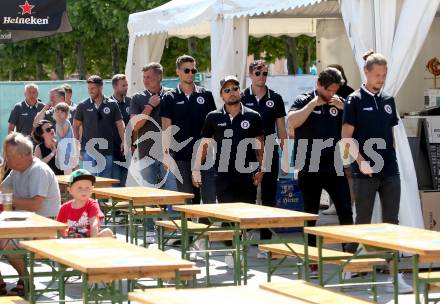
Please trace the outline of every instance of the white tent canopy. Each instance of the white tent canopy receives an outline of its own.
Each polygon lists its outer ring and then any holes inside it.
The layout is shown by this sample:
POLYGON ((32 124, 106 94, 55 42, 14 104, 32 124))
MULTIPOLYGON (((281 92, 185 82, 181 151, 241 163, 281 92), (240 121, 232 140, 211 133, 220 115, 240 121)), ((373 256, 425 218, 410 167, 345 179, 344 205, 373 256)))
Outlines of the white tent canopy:
POLYGON ((301 35, 316 36, 316 18, 324 18, 340 17, 338 1, 308 0, 283 0, 279 1, 257 0, 174 0, 148 11, 131 14, 128 21, 129 37, 129 47, 127 59, 126 73, 129 79, 129 94, 143 89, 142 82, 141 67, 151 61, 160 61, 166 38, 175 36, 180 38, 197 37, 202 38, 211 35, 211 58, 225 58, 224 63, 213 62, 212 71, 212 86, 213 92, 217 92, 218 81, 225 73, 235 74, 243 81, 245 76, 244 65, 247 55, 247 41, 249 35, 259 37, 266 35, 277 36, 285 35, 294 37, 301 35), (222 39, 232 39, 227 45, 222 39), (237 70, 237 66, 244 67, 237 70))
MULTIPOLYGON (((226 19, 246 17, 259 18, 270 18, 273 16, 287 18, 294 18, 299 17, 304 18, 341 17, 337 1, 309 0, 283 0, 274 2, 265 0, 248 1, 244 0, 239 1, 235 0, 231 1, 213 0, 173 0, 157 8, 143 12, 131 14, 129 18, 128 27, 130 36, 150 35, 165 32, 170 36, 180 36, 176 34, 184 28, 190 28, 195 30, 191 36, 202 37, 209 35, 207 31, 210 22, 220 19, 226 19), (198 29, 199 25, 202 29, 198 29)), ((252 35, 259 32, 258 28, 268 24, 263 21, 254 20, 251 25, 249 34, 252 35)), ((286 34, 293 33, 301 33, 301 30, 295 30, 293 25, 287 25, 286 34)), ((281 31, 275 28, 277 24, 273 24, 270 29, 266 27, 266 35, 270 34, 272 29, 276 33, 281 31)), ((310 21, 298 20, 298 25, 309 23, 310 21)), ((288 23, 279 19, 280 25, 285 25, 288 23)), ((294 26, 296 21, 293 21, 294 26)))
MULTIPOLYGON (((277 37, 284 35, 292 37, 296 37, 300 35, 307 35, 312 37, 316 35, 316 18, 258 18, 258 19, 249 19, 249 36, 260 37, 267 35, 277 37)), ((211 35, 211 22, 206 21, 197 25, 188 27, 174 29, 167 32, 167 37, 176 37, 184 39, 191 37, 205 38, 211 35)))
MULTIPOLYGON (((315 18, 341 18, 341 7, 345 9, 343 18, 350 42, 358 64, 362 50, 375 49, 393 57, 390 62, 391 80, 385 87, 394 97, 404 81, 425 38, 440 0, 387 0, 385 4, 379 0, 246 0, 174 0, 162 6, 151 10, 130 15, 128 26, 129 32, 129 46, 126 69, 131 93, 143 89, 141 67, 151 61, 160 61, 167 36, 189 37, 193 36, 204 37, 211 34, 211 87, 214 94, 219 93, 219 79, 228 74, 235 74, 244 85, 247 52, 249 35, 287 35, 296 36, 300 34, 314 35, 316 28, 315 18), (418 18, 415 26, 409 18, 416 10, 433 9, 434 13, 429 13, 426 18, 418 18), (408 47, 408 41, 404 42, 405 30, 409 31, 414 47, 408 47), (404 61, 406 66, 403 71, 399 67, 404 61), (303 22, 303 27, 293 25, 303 22), (411 27, 417 27, 419 32, 415 32, 411 27)), ((396 142, 399 167, 401 171, 401 188, 403 189, 401 198, 400 223, 421 228, 423 223, 415 172, 404 128, 400 123, 396 130, 396 142)))

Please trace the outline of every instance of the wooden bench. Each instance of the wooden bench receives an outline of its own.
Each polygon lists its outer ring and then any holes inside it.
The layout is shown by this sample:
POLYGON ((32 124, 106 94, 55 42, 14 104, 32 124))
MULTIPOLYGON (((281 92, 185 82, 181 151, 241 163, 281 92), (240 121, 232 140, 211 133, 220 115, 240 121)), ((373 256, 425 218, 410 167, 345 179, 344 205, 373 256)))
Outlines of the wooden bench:
POLYGON ((105 207, 109 208, 116 207, 127 207, 128 209, 129 203, 128 201, 119 201, 117 202, 106 202, 102 203, 105 207))
MULTIPOLYGON (((200 231, 208 228, 209 226, 205 224, 192 222, 193 221, 187 221, 187 225, 189 233, 193 235, 197 235, 201 238, 205 240, 205 250, 198 250, 199 252, 204 251, 206 276, 206 280, 207 286, 210 286, 210 282, 209 255, 213 250, 210 249, 209 242, 224 241, 228 241, 233 240, 234 236, 234 232, 228 230, 204 231, 200 231)), ((159 248, 164 250, 165 246, 165 240, 164 233, 169 232, 172 234, 178 232, 181 228, 181 220, 176 220, 172 221, 170 220, 168 221, 156 221, 155 224, 158 228, 159 240, 159 248)), ((225 249, 223 250, 215 250, 218 251, 232 251, 229 249, 225 249)))
MULTIPOLYGON (((138 215, 158 215, 164 212, 163 211, 161 208, 157 207, 146 207, 144 208, 133 208, 132 210, 133 214, 138 215)), ((130 212, 129 211, 128 207, 127 209, 122 209, 119 211, 126 213, 130 212)))
MULTIPOLYGON (((104 222, 107 227, 109 227, 108 223, 111 221, 113 226, 121 226, 122 223, 116 224, 116 217, 121 218, 123 222, 128 223, 129 209, 129 201, 120 201, 118 202, 107 202, 101 203, 103 207, 103 211, 105 215, 104 222)), ((146 217, 155 218, 159 217, 163 212, 162 208, 156 207, 138 207, 136 208, 132 208, 132 216, 134 222, 139 224, 134 227, 136 236, 138 236, 140 224, 143 228, 140 230, 142 233, 142 238, 145 247, 147 245, 147 241, 146 234, 147 232, 145 228, 146 224, 146 217)), ((128 242, 129 235, 128 230, 128 224, 125 224, 125 231, 126 241, 128 242)), ((137 238, 135 240, 135 244, 139 244, 137 238)), ((115 230, 113 227, 113 231, 115 234, 115 230)))
MULTIPOLYGON (((180 280, 185 281, 192 281, 195 277, 196 275, 201 273, 201 269, 195 266, 194 266, 190 268, 185 268, 179 269, 180 280)), ((168 274, 168 273, 157 277, 160 279, 164 280, 168 280, 175 279, 175 274, 173 273, 168 274)))
MULTIPOLYGON (((322 249, 322 255, 324 258, 341 257, 347 257, 347 259, 324 260, 324 263, 338 265, 343 267, 342 271, 347 272, 372 272, 375 266, 386 264, 386 260, 379 258, 368 258, 356 259, 350 260, 347 264, 347 260, 354 256, 351 253, 328 249, 322 249)), ((272 258, 281 258, 287 256, 292 257, 296 257, 296 253, 300 258, 304 257, 304 245, 300 244, 289 243, 290 250, 285 244, 276 244, 258 245, 260 250, 271 252, 272 258), (293 254, 292 249, 295 251, 293 254)), ((309 246, 308 251, 309 260, 316 262, 318 261, 318 248, 309 246)))
MULTIPOLYGON (((182 268, 178 270, 180 283, 186 282, 186 285, 195 288, 196 286, 197 280, 196 276, 201 273, 201 269, 195 266, 188 268, 182 268)), ((137 280, 138 286, 142 287, 142 288, 147 286, 147 285, 140 284, 145 281, 157 280, 158 287, 163 287, 163 281, 167 281, 166 282, 168 286, 172 281, 176 279, 176 274, 173 270, 168 272, 164 272, 158 275, 150 277, 146 280, 142 279, 141 280, 137 280)))
MULTIPOLYGON (((342 290, 342 284, 348 281, 352 281, 351 277, 347 279, 343 277, 342 272, 372 273, 372 277, 371 280, 366 281, 372 285, 371 291, 376 302, 377 298, 377 289, 375 284, 376 280, 376 266, 386 264, 386 260, 379 258, 363 258, 349 260, 354 256, 351 253, 328 249, 322 249, 323 263, 337 265, 339 268, 339 277, 338 281, 341 292, 342 290), (325 258, 338 258, 331 260, 325 260, 325 258)), ((269 283, 273 273, 280 265, 286 257, 295 257, 304 258, 304 245, 300 244, 288 243, 288 247, 286 244, 275 244, 259 245, 259 249, 269 252, 268 262, 267 279, 269 283), (273 268, 271 264, 271 259, 274 257, 282 258, 281 262, 273 268)), ((308 253, 309 261, 317 262, 319 260, 318 249, 317 247, 308 246, 308 253)), ((301 268, 297 263, 298 277, 301 278, 301 268)))
POLYGON ((419 273, 419 279, 426 284, 424 284, 424 295, 425 303, 433 302, 437 303, 437 299, 430 299, 429 296, 429 291, 439 291, 440 289, 440 271, 429 271, 431 272, 427 272, 419 273))
MULTIPOLYGON (((223 241, 232 240, 234 235, 234 231, 223 230, 219 231, 207 231, 202 233, 208 237, 208 241, 223 241)), ((155 224, 156 226, 161 227, 166 231, 178 231, 181 227, 181 220, 169 221, 156 221, 155 224)), ((191 221, 187 221, 187 226, 189 231, 193 230, 206 229, 208 228, 208 225, 200 223, 196 223, 191 221)), ((194 232, 194 234, 199 234, 199 232, 194 232)))
POLYGON ((362 304, 375 303, 370 301, 353 297, 342 293, 340 293, 323 288, 312 283, 300 280, 296 280, 292 281, 275 283, 262 283, 259 288, 296 299, 303 300, 308 303, 312 303, 317 304, 321 303, 330 304, 339 304, 343 303, 352 304, 362 304))

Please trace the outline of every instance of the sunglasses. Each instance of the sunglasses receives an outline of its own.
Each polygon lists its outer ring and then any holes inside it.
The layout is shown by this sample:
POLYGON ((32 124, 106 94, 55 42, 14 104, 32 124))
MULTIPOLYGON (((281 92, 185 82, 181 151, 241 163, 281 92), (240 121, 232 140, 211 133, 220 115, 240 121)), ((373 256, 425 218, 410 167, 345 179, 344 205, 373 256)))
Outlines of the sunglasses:
POLYGON ((198 71, 197 69, 193 68, 194 69, 185 68, 184 70, 183 68, 183 71, 185 74, 189 74, 191 72, 192 74, 196 74, 198 71))
POLYGON ((50 133, 50 131, 56 129, 52 126, 50 127, 49 127, 43 130, 47 133, 50 133))
POLYGON ((266 71, 262 72, 260 71, 256 71, 255 74, 257 77, 261 75, 261 74, 265 77, 269 76, 268 75, 268 72, 266 71))
POLYGON ((232 87, 223 89, 223 92, 227 94, 233 91, 233 92, 237 92, 240 88, 238 86, 234 86, 232 87))

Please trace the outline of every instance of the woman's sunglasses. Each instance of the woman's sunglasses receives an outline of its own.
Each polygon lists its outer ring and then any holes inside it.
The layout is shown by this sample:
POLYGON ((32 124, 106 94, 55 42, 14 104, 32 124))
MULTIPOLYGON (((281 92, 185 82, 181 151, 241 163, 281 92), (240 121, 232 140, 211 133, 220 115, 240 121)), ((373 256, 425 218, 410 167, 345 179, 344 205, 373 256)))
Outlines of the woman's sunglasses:
POLYGON ((255 74, 258 78, 261 74, 265 77, 268 76, 268 72, 266 71, 262 72, 260 71, 256 71, 255 74))
POLYGON ((240 89, 238 86, 234 86, 230 88, 227 88, 223 89, 223 92, 227 94, 233 91, 236 92, 240 89))
POLYGON ((196 74, 198 71, 198 70, 194 68, 192 69, 187 68, 183 69, 183 70, 185 74, 189 74, 191 72, 192 74, 196 74))
POLYGON ((50 133, 52 129, 53 131, 54 129, 54 127, 52 126, 47 128, 46 128, 43 130, 47 133, 50 133))

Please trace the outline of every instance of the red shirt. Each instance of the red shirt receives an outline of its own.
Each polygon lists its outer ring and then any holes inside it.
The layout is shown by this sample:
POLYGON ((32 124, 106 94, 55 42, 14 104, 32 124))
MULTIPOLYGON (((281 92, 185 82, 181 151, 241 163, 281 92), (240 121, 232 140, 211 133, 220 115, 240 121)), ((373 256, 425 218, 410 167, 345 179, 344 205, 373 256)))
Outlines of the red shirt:
POLYGON ((57 216, 57 221, 64 223, 67 223, 68 227, 67 231, 67 235, 71 237, 90 237, 90 219, 97 216, 100 221, 104 216, 99 207, 99 204, 94 200, 89 198, 85 204, 82 208, 72 208, 73 200, 67 202, 62 205, 57 216))

